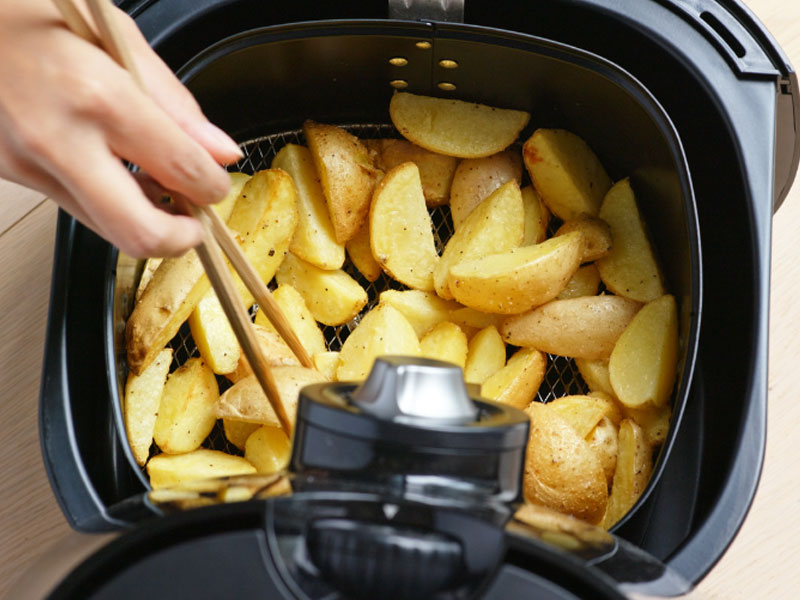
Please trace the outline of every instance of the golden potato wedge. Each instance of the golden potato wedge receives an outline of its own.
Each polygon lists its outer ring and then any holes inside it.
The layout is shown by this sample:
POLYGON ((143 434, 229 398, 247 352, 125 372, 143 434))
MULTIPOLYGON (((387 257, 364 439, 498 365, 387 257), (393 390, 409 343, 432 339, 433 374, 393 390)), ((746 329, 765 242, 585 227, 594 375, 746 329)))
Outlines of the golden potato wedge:
POLYGON ((289 439, 281 428, 267 425, 262 425, 247 438, 244 453, 244 458, 255 467, 258 473, 266 474, 275 473, 285 468, 288 464, 291 452, 291 443, 289 439))
POLYGON ((585 439, 577 434, 571 425, 564 420, 556 411, 548 410, 547 406, 534 401, 526 410, 531 419, 530 432, 523 478, 523 494, 529 502, 540 504, 596 525, 603 518, 608 502, 608 490, 606 478, 600 459, 585 439))
POLYGON ((313 355, 312 360, 314 367, 330 381, 336 381, 336 373, 339 362, 339 351, 325 351, 313 355))
POLYGON ((152 279, 156 270, 163 260, 162 258, 148 258, 145 262, 141 276, 135 294, 135 301, 137 302, 152 279))
POLYGON ((618 452, 614 477, 607 508, 601 523, 602 528, 608 529, 620 520, 633 506, 644 491, 652 473, 652 448, 646 443, 642 429, 631 420, 625 419, 620 423, 618 435, 618 452))
POLYGON ((641 307, 640 303, 618 296, 603 295, 581 297, 564 300, 555 300, 526 313, 506 319, 502 324, 500 330, 506 342, 514 345, 537 348, 548 353, 562 356, 595 359, 608 359, 619 338, 641 307))
POLYGON ((461 262, 450 268, 447 282, 450 290, 456 300, 469 307, 489 313, 510 314, 521 313, 554 299, 578 269, 582 247, 582 236, 576 232, 547 240, 537 245, 521 247, 471 260, 461 262))
POLYGON ((212 206, 222 221, 227 223, 232 213, 244 186, 251 177, 251 175, 240 172, 230 172, 229 174, 231 185, 228 193, 222 200, 212 206))
POLYGON ((388 172, 375 189, 369 215, 370 242, 373 257, 392 278, 412 288, 427 291, 433 291, 433 271, 439 259, 435 246, 431 219, 425 204, 418 169, 414 163, 406 162, 388 172))
POLYGON ((608 370, 608 361, 604 359, 593 359, 575 358, 575 363, 584 381, 592 392, 598 391, 608 395, 611 399, 616 397, 611 386, 608 370))
POLYGON ((406 140, 395 139, 372 140, 379 154, 378 165, 384 172, 388 172, 399 165, 406 162, 412 162, 418 166, 424 198, 428 207, 432 207, 447 204, 450 197, 451 186, 458 161, 453 157, 426 150, 406 140))
POLYGON ((601 278, 608 289, 616 294, 642 302, 648 302, 660 297, 666 293, 664 276, 653 246, 644 220, 638 208, 635 196, 628 178, 618 181, 607 193, 600 209, 599 215, 610 227, 613 245, 608 254, 596 262, 601 278))
POLYGON ((461 158, 478 158, 492 155, 503 150, 513 143, 530 118, 529 112, 498 108, 452 99, 445 99, 399 92, 393 95, 389 109, 391 120, 403 137, 430 151, 461 158))
POLYGON ((666 295, 645 305, 633 318, 619 337, 614 347, 609 360, 609 373, 611 385, 616 396, 622 404, 630 408, 637 408, 649 402, 658 407, 667 404, 675 382, 678 352, 678 326, 677 309, 674 296, 666 295))
POLYGON ((467 383, 481 384, 504 367, 506 360, 506 347, 496 327, 490 325, 482 329, 473 336, 468 345, 468 351, 464 367, 464 378, 467 383))
POLYGON ((596 295, 600 284, 600 278, 597 268, 593 263, 580 267, 570 279, 562 290, 556 297, 556 299, 566 299, 584 296, 592 296, 596 295))
POLYGON ((219 397, 218 385, 213 373, 203 360, 198 358, 190 358, 185 364, 169 375, 163 390, 154 429, 153 436, 156 443, 163 452, 172 454, 189 452, 199 447, 212 430, 216 422, 215 407, 219 397))
POLYGON ((599 399, 584 395, 571 395, 558 398, 546 404, 547 408, 556 412, 573 427, 578 435, 583 438, 587 438, 592 431, 605 416, 606 408, 603 402, 599 399))
POLYGON ((260 424, 234 420, 234 419, 225 418, 223 421, 223 428, 226 439, 241 451, 245 451, 245 445, 248 437, 261 426, 260 424))
POLYGON ((486 255, 518 247, 522 241, 524 232, 524 211, 521 194, 515 181, 509 181, 494 192, 470 213, 459 230, 455 232, 447 243, 440 259, 434 271, 434 285, 436 293, 444 299, 452 299, 452 294, 448 286, 448 276, 451 267, 463 261, 479 258, 486 255))
POLYGON ((609 225, 601 219, 585 215, 581 215, 576 218, 570 220, 563 223, 555 233, 554 236, 562 235, 576 230, 582 234, 584 241, 584 251, 580 261, 583 263, 592 262, 608 254, 612 247, 611 231, 609 225))
POLYGON ((298 208, 298 223, 289 248, 292 253, 304 260, 322 269, 333 270, 341 268, 345 258, 345 246, 337 241, 329 214, 324 194, 309 150, 305 147, 293 144, 287 144, 276 154, 270 167, 282 169, 291 176, 297 190, 298 208))
POLYGON ((154 457, 148 462, 147 469, 151 486, 155 489, 176 485, 195 480, 212 479, 223 477, 256 473, 256 468, 243 458, 218 451, 201 448, 187 453, 176 455, 161 454, 154 457))
MULTIPOLYGON (((210 284, 197 254, 192 250, 178 258, 165 259, 153 275, 153 279, 137 303, 126 325, 126 345, 129 367, 135 373, 140 373, 175 335, 209 289, 210 284)), ((281 170, 260 171, 245 183, 226 224, 238 237, 244 253, 264 280, 270 280, 286 252, 297 222, 296 192, 290 177, 281 170)), ((241 294, 245 288, 240 280, 236 277, 241 294)))
POLYGON ((366 279, 371 282, 376 280, 382 274, 383 270, 373 256, 370 241, 369 219, 365 219, 364 223, 358 231, 346 244, 347 253, 353 264, 364 277, 366 279))
POLYGON ((592 391, 586 395, 600 401, 605 411, 603 416, 610 419, 614 425, 618 427, 624 416, 622 410, 624 408, 613 396, 600 391, 592 391))
MULTIPOLYGON (((277 331, 272 328, 257 323, 253 326, 267 366, 299 366, 299 360, 277 331)), ((254 374, 246 358, 242 352, 235 370, 224 375, 234 383, 254 374)))
POLYGON ((599 459, 604 471, 609 489, 611 488, 616 467, 618 451, 618 432, 617 427, 609 417, 603 417, 593 430, 589 434, 586 438, 590 447, 596 454, 599 459))
POLYGON ((450 192, 450 206, 454 229, 458 229, 472 210, 498 188, 508 181, 515 180, 518 186, 521 182, 522 170, 522 160, 517 151, 506 150, 487 157, 461 160, 455 171, 450 192))
POLYGON ((444 321, 450 320, 451 313, 460 307, 459 303, 442 299, 433 293, 419 290, 406 290, 402 291, 389 289, 381 292, 378 303, 391 305, 404 315, 420 338, 438 324, 444 321))
POLYGON ((302 296, 315 320, 327 325, 337 325, 347 322, 360 312, 368 300, 366 291, 355 280, 342 270, 326 271, 305 262, 289 253, 276 274, 276 279, 279 285, 289 284, 302 296))
MULTIPOLYGON (((303 297, 295 288, 288 284, 280 284, 272 294, 273 298, 309 356, 326 351, 325 338, 303 297)), ((269 329, 274 329, 273 325, 260 309, 256 314, 255 322, 269 329)))
MULTIPOLYGON (((483 329, 490 326, 498 327, 506 317, 502 315, 488 313, 476 310, 472 308, 462 306, 454 310, 450 313, 449 320, 460 326, 462 330, 467 328, 474 329, 483 329)), ((453 302, 454 305, 461 306, 460 304, 453 302)))
POLYGON ((366 147, 355 137, 340 127, 308 121, 303 124, 303 129, 313 161, 323 189, 337 242, 342 244, 354 236, 366 219, 377 173, 366 147))
POLYGON ((599 159, 584 140, 569 131, 558 129, 537 129, 523 146, 523 159, 533 185, 550 211, 564 221, 573 219, 584 213, 593 216, 597 215, 604 195, 610 189, 612 183, 599 159))
POLYGON ((547 231, 550 220, 550 213, 546 206, 539 195, 533 187, 529 185, 522 188, 521 193, 523 201, 525 220, 524 233, 523 240, 521 245, 526 246, 541 243, 547 238, 547 231))
POLYGON ((654 447, 663 444, 666 440, 669 429, 672 412, 670 405, 666 404, 658 407, 651 404, 646 404, 638 408, 628 408, 622 404, 621 410, 625 417, 631 419, 642 428, 646 440, 649 445, 654 447))
POLYGON ((189 317, 188 321, 193 339, 202 358, 216 374, 226 374, 235 370, 240 359, 241 349, 229 321, 215 292, 212 288, 203 297, 189 317))
POLYGON ((468 350, 467 336, 455 323, 444 321, 438 324, 420 339, 421 356, 455 364, 463 369, 466 361, 468 350))
POLYGON ((149 366, 143 371, 141 375, 129 374, 125 386, 123 406, 123 413, 128 441, 137 464, 141 466, 145 464, 148 458, 153 439, 153 435, 161 398, 172 359, 172 348, 165 348, 160 352, 149 366))
POLYGON ((384 355, 401 355, 420 356, 419 342, 413 327, 400 311, 388 304, 380 304, 364 316, 356 329, 352 331, 342 346, 339 357, 339 364, 336 374, 337 381, 363 381, 371 370, 375 358, 384 355))
MULTIPOLYGON (((282 427, 270 403, 255 376, 252 375, 238 381, 220 396, 216 408, 216 417, 244 421, 277 427, 282 427)), ((311 384, 325 382, 325 377, 316 370, 299 366, 274 366, 270 368, 280 400, 290 421, 294 423, 300 389, 311 384)))
POLYGON ((486 379, 481 386, 481 395, 487 398, 508 404, 516 408, 523 409, 533 401, 544 378, 546 367, 546 356, 537 350, 522 348, 510 357, 505 366, 486 379))

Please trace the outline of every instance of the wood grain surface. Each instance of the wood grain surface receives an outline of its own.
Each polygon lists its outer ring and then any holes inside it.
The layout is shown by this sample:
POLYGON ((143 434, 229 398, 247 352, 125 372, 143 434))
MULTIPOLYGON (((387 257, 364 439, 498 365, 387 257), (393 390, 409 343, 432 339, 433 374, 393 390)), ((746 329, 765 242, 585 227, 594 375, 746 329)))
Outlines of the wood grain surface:
MULTIPOLYGON (((14 580, 52 544, 70 531, 51 492, 40 456, 37 416, 39 384, 50 283, 56 212, 55 205, 37 193, 0 180, 0 391, 0 597, 4 596, 14 580)), ((765 465, 754 504, 737 538, 711 573, 700 584, 691 597, 711 599, 796 598, 800 587, 800 543, 800 485, 796 469, 800 462, 800 402, 794 378, 800 358, 800 245, 800 185, 796 182, 784 205, 774 217, 771 299, 768 434, 765 465)), ((784 0, 749 0, 745 2, 768 27, 795 66, 800 66, 800 2, 784 0)))

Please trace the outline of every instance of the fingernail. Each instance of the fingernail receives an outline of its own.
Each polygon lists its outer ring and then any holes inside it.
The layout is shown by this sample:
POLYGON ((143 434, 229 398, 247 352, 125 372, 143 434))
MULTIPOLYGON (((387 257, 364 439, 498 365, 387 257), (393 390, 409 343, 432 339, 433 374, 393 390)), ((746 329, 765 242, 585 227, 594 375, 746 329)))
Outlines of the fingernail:
POLYGON ((235 156, 239 159, 243 158, 243 154, 241 150, 234 140, 227 135, 224 131, 212 123, 207 121, 203 126, 204 130, 218 147, 225 152, 230 154, 231 156, 235 156))

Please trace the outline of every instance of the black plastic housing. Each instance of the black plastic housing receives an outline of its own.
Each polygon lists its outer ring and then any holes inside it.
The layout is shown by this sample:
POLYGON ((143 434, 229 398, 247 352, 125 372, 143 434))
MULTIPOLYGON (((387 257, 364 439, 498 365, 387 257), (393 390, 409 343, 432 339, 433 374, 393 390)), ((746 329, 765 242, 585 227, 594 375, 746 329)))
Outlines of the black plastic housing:
MULTIPOLYGON (((495 3, 477 0, 467 3, 466 22, 529 33, 589 50, 621 66, 642 82, 670 117, 688 160, 702 238, 703 326, 698 339, 699 355, 682 422, 659 484, 634 517, 617 532, 664 561, 690 581, 697 583, 720 557, 743 521, 759 479, 765 436, 769 255, 771 218, 794 178, 798 154, 796 119, 800 97, 795 73, 771 37, 741 3, 732 0, 700 3, 680 0, 555 0, 532 3, 509 3, 498 11, 495 3)), ((113 281, 119 276, 116 251, 62 213, 59 218, 41 396, 40 422, 43 456, 55 494, 72 526, 88 532, 120 527, 126 520, 112 516, 114 505, 145 489, 140 476, 131 470, 125 442, 119 439, 108 388, 117 385, 114 351, 108 335, 117 325, 107 300, 114 297, 113 281), (97 357, 105 353, 107 372, 97 368, 97 357)), ((133 15, 152 44, 175 70, 218 41, 252 27, 329 18, 386 18, 385 2, 361 1, 334 4, 305 1, 284 3, 249 0, 145 0, 120 3, 133 15)), ((363 102, 357 121, 377 110, 359 88, 347 88, 349 96, 363 102)), ((236 117, 222 115, 209 104, 208 109, 237 135, 247 134, 246 122, 236 129, 236 117)), ((624 146, 625 135, 614 131, 600 146, 611 151, 624 146)), ((504 78, 506 65, 486 64, 498 79, 504 78)), ((290 67, 313 70, 317 55, 290 67)), ((430 30, 430 24, 403 23, 405 29, 430 30)), ((492 92, 479 90, 475 98, 493 102, 492 92)), ((316 117, 332 114, 329 107, 317 107, 316 117)), ((453 48, 463 42, 452 28, 453 48)), ((575 119, 586 118, 582 107, 576 107, 575 119)), ((625 165, 612 164, 616 176, 625 165)), ((384 23, 383 32, 400 25, 384 23)), ((447 36, 448 26, 435 26, 447 36)), ((337 35, 335 23, 327 34, 337 35)))

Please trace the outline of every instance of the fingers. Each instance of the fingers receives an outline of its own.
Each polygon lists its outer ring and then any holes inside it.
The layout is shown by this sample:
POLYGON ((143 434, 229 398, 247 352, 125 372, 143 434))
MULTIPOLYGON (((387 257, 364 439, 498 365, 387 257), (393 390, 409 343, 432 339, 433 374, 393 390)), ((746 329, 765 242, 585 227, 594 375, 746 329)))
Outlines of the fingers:
MULTIPOLYGON (((114 242, 123 252, 137 258, 178 256, 201 242, 203 233, 200 223, 191 217, 180 214, 170 214, 155 207, 143 192, 130 172, 115 158, 103 152, 94 152, 91 169, 78 169, 64 186, 71 197, 81 199, 76 209, 88 217, 93 224, 92 228, 101 236, 114 242)), ((160 194, 160 189, 156 186, 149 188, 153 194, 160 194)))
POLYGON ((216 161, 222 164, 231 164, 242 158, 241 151, 236 143, 223 131, 208 121, 195 99, 192 95, 148 44, 131 18, 120 10, 116 12, 140 74, 152 98, 184 131, 206 149, 216 161))

